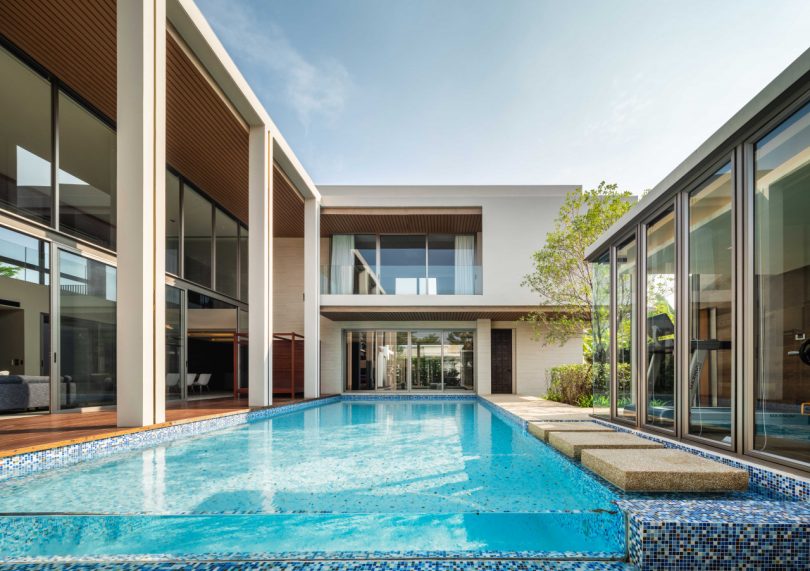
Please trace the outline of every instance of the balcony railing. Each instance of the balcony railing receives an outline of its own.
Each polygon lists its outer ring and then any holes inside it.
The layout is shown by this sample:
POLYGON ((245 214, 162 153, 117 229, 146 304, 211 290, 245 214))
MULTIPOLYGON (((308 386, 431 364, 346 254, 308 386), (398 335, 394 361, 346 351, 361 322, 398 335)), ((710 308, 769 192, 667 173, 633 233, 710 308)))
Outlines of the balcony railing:
POLYGON ((482 295, 482 275, 481 266, 463 266, 449 265, 424 267, 420 266, 384 266, 377 272, 365 264, 357 263, 353 265, 321 265, 321 294, 349 295, 482 295))

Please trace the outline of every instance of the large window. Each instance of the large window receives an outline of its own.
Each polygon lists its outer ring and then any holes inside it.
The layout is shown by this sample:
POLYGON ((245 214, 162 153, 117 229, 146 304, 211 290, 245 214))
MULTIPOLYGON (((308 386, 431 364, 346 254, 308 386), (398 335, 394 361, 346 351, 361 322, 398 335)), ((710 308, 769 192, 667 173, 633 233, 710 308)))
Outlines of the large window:
POLYGON ((611 288, 610 252, 606 252, 591 264, 593 290, 593 305, 591 315, 591 340, 590 347, 593 366, 592 372, 593 384, 593 409, 595 414, 605 417, 610 417, 610 310, 611 288))
POLYGON ((244 302, 248 302, 249 282, 248 254, 249 240, 248 228, 240 227, 239 242, 239 263, 240 285, 240 299, 244 302))
POLYGON ((346 381, 345 388, 349 391, 405 391, 409 390, 454 391, 468 391, 474 389, 474 332, 467 330, 444 331, 440 330, 401 331, 391 330, 369 330, 365 331, 347 331, 345 359, 346 381))
POLYGON ((688 321, 689 333, 688 407, 688 430, 690 434, 730 444, 732 421, 732 285, 732 193, 731 163, 721 168, 689 195, 688 321))
POLYGON ((51 176, 52 168, 51 85, 7 52, 0 48, 0 112, 0 206, 46 224, 52 223, 52 197, 51 176))
POLYGON ((178 177, 167 171, 166 175, 165 192, 165 223, 166 243, 165 262, 166 272, 176 275, 180 275, 180 249, 181 227, 181 214, 180 181, 178 177))
POLYGON ((384 292, 397 295, 435 294, 435 283, 432 292, 426 279, 426 248, 424 235, 382 235, 380 239, 380 279, 384 292))
POLYGON ((637 415, 637 388, 635 367, 637 350, 636 343, 637 302, 636 304, 637 286, 636 242, 634 238, 625 242, 616 249, 616 325, 616 341, 615 345, 616 357, 616 414, 618 418, 634 422, 637 415))
POLYGON ((758 142, 755 148, 754 229, 754 379, 755 425, 754 446, 756 450, 803 462, 810 462, 810 348, 810 105, 807 105, 758 142))
POLYGON ((213 206, 207 199, 186 185, 184 191, 184 278, 210 288, 212 284, 212 251, 213 243, 212 220, 213 206))
POLYGON ((675 306, 675 219, 674 210, 670 209, 646 226, 646 403, 647 407, 646 424, 669 428, 674 428, 675 400, 675 306))
POLYGON ((112 249, 115 245, 116 132, 69 97, 59 92, 59 167, 58 174, 59 218, 60 230, 112 249))
POLYGON ((185 310, 184 291, 171 286, 165 286, 165 327, 166 331, 165 344, 166 400, 172 400, 181 399, 186 385, 183 378, 183 373, 185 369, 184 356, 184 348, 186 336, 183 324, 183 317, 185 310))
POLYGON ((60 370, 63 408, 74 408, 88 406, 116 404, 116 269, 110 266, 66 251, 59 251, 59 316, 60 370))
POLYGON ((216 257, 216 276, 215 289, 233 298, 238 296, 237 286, 238 266, 238 226, 236 220, 217 208, 215 215, 216 257))

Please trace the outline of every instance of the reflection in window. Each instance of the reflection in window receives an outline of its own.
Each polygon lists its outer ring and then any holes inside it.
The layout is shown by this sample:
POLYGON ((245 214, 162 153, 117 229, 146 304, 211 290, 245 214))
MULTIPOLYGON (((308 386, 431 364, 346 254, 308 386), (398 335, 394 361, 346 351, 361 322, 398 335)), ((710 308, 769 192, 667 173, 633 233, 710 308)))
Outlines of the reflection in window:
POLYGON ((209 201, 188 186, 184 186, 184 277, 188 280, 211 288, 212 272, 212 205, 209 201))
POLYGON ((634 237, 616 249, 616 359, 617 366, 616 377, 616 413, 618 418, 635 421, 637 412, 637 388, 635 368, 636 358, 636 321, 637 310, 635 298, 637 286, 636 243, 634 237))
POLYGON ((610 294, 610 253, 606 252, 591 264, 593 287, 593 306, 591 316, 591 340, 593 391, 593 406, 594 414, 606 417, 610 417, 610 294))
POLYGON ((61 400, 63 408, 116 404, 116 268, 64 251, 59 251, 59 305, 61 312, 59 320, 60 348, 61 400))
POLYGON ((443 387, 446 390, 459 389, 470 390, 474 389, 474 378, 473 331, 449 331, 443 333, 443 363, 442 367, 443 387))
POLYGON ((184 385, 182 377, 183 369, 183 345, 186 337, 183 330, 182 317, 184 309, 184 290, 169 286, 165 287, 165 302, 166 306, 165 317, 165 325, 166 333, 165 346, 166 400, 181 399, 184 385))
POLYGON ((442 333, 438 331, 414 331, 411 335, 411 388, 415 390, 442 390, 442 333))
POLYGON ((387 294, 404 295, 429 294, 435 294, 435 283, 429 283, 426 278, 426 247, 424 235, 381 235, 380 240, 380 275, 382 287, 387 294))
POLYGON ((249 238, 248 229, 243 226, 240 229, 239 242, 240 240, 239 253, 240 293, 240 299, 245 302, 248 302, 249 288, 249 238))
POLYGON ((754 349, 755 449, 806 463, 810 462, 810 348, 810 214, 810 105, 806 105, 757 143, 755 147, 754 240, 754 349))
POLYGON ((59 185, 59 222, 61 230, 109 248, 114 248, 115 242, 116 132, 63 93, 59 93, 59 160, 57 181, 59 185))
POLYGON ((178 177, 167 171, 166 173, 165 194, 165 217, 166 221, 165 225, 166 241, 165 264, 166 272, 176 275, 180 274, 179 263, 179 247, 181 222, 180 217, 180 182, 178 177))
POLYGON ((235 220, 217 208, 215 222, 216 250, 216 290, 235 298, 237 294, 237 238, 238 226, 235 220))
POLYGON ((0 84, 0 207, 47 224, 51 222, 52 191, 51 184, 51 87, 47 81, 32 71, 6 51, 0 48, 0 77, 4 78, 0 84))
POLYGON ((731 167, 730 162, 717 172, 689 196, 689 255, 688 270, 690 357, 688 377, 689 407, 689 433, 727 443, 731 443, 732 349, 732 192, 731 167))
POLYGON ((646 368, 647 408, 646 423, 667 428, 674 427, 675 396, 675 223, 674 211, 670 210, 656 220, 647 225, 646 290, 646 368))

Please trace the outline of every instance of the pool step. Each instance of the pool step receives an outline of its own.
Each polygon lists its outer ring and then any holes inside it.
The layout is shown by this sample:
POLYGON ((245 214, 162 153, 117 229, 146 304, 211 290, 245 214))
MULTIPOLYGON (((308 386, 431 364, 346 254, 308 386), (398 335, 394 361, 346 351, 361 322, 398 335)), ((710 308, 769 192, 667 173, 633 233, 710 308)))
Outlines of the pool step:
POLYGON ((631 434, 618 432, 552 432, 549 437, 549 444, 564 454, 575 459, 579 459, 583 450, 588 449, 648 449, 663 448, 663 445, 631 434))
POLYGON ((615 432, 610 428, 594 422, 530 422, 528 425, 528 431, 533 435, 544 442, 548 442, 550 434, 556 432, 615 432))
POLYGON ((582 451, 581 456, 582 464, 597 474, 625 491, 646 492, 720 492, 746 490, 748 486, 748 471, 736 468, 686 452, 672 449, 661 448, 653 450, 625 449, 587 449, 582 451))

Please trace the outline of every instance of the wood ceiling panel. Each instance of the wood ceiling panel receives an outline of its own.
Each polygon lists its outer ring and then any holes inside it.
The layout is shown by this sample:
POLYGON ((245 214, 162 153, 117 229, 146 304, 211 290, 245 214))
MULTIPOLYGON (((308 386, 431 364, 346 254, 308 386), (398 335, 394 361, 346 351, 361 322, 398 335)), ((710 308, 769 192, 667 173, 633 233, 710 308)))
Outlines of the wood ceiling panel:
POLYGON ((247 130, 174 38, 168 34, 167 43, 166 152, 167 162, 203 191, 242 221, 248 224, 248 156, 249 134, 247 130))
POLYGON ((116 117, 116 0, 1 0, 0 5, 0 33, 109 118, 114 121, 116 117))
POLYGON ((365 214, 355 211, 345 214, 333 213, 323 214, 321 218, 321 236, 330 236, 334 234, 383 233, 436 233, 467 234, 480 232, 482 225, 482 217, 480 213, 473 214, 469 213, 458 214, 450 212, 442 214, 407 214, 392 208, 389 214, 365 214))
POLYGON ((304 237, 304 204, 303 199, 280 170, 278 166, 274 165, 273 174, 273 237, 304 237))

